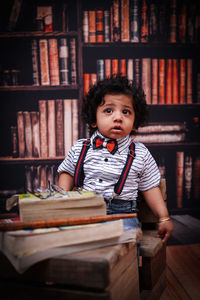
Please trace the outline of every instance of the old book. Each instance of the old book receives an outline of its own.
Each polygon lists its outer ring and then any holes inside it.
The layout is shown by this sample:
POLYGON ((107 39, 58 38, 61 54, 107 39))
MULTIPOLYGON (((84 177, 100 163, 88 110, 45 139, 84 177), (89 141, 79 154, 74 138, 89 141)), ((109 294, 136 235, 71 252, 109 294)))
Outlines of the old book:
POLYGON ((72 84, 76 84, 77 82, 77 72, 76 55, 76 39, 74 38, 70 38, 69 43, 70 62, 70 83, 72 84))
POLYGON ((33 192, 32 177, 32 170, 33 166, 27 165, 25 165, 25 184, 26 192, 28 193, 33 192))
POLYGON ((181 43, 185 43, 186 41, 186 36, 187 20, 187 6, 185 1, 184 0, 181 4, 180 12, 178 18, 178 36, 179 40, 181 43))
POLYGON ((159 133, 141 134, 137 134, 135 138, 134 137, 134 141, 144 143, 176 143, 185 141, 186 135, 184 132, 179 133, 175 133, 171 132, 173 133, 159 133))
POLYGON ((120 28, 120 5, 119 0, 113 0, 113 5, 112 10, 113 14, 112 23, 112 27, 113 41, 115 42, 119 42, 120 40, 121 35, 120 28))
POLYGON ((134 58, 134 79, 137 86, 141 86, 141 60, 140 58, 136 58, 135 60, 134 58))
POLYGON ((127 70, 126 63, 126 59, 120 59, 119 62, 119 71, 121 75, 122 76, 126 76, 127 75, 126 68, 127 70))
POLYGON ((104 60, 105 68, 105 78, 109 78, 110 77, 112 73, 111 68, 111 59, 108 59, 108 58, 104 60))
POLYGON ((140 20, 139 13, 139 1, 137 0, 132 0, 134 1, 130 1, 130 41, 136 43, 134 42, 139 42, 140 38, 140 28, 139 24, 140 20))
POLYGON ((49 61, 50 79, 50 84, 53 85, 58 85, 60 84, 59 75, 59 65, 58 48, 58 42, 56 38, 52 38, 48 39, 48 41, 49 57, 49 61))
POLYGON ((148 42, 149 38, 149 25, 147 13, 147 1, 145 0, 142 1, 141 14, 141 22, 140 37, 140 41, 144 43, 148 42))
POLYGON ((33 39, 31 43, 32 57, 32 63, 33 81, 33 85, 38 86, 40 85, 39 72, 39 60, 38 56, 39 52, 38 47, 38 43, 36 39, 33 39))
POLYGON ((72 146, 72 100, 70 99, 65 99, 63 100, 64 104, 64 153, 66 156, 68 152, 72 146))
POLYGON ((40 130, 40 153, 41 157, 48 157, 48 140, 47 123, 47 101, 45 100, 39 100, 38 105, 39 103, 39 118, 40 126, 39 124, 40 130))
POLYGON ((166 132, 179 132, 184 131, 185 133, 187 129, 186 127, 186 123, 181 123, 178 122, 174 123, 157 123, 151 122, 153 123, 149 123, 149 125, 145 126, 139 127, 137 132, 140 133, 145 133, 166 132))
MULTIPOLYGON (((37 192, 40 187, 40 167, 42 166, 38 165, 33 165, 31 169, 32 175, 32 192, 37 192)), ((28 191, 27 192, 28 194, 28 191)))
POLYGON ((43 5, 45 6, 38 5, 37 8, 36 18, 43 21, 44 23, 44 31, 47 32, 52 32, 53 30, 53 17, 52 6, 50 5, 43 5))
POLYGON ((83 27, 82 25, 83 31, 83 41, 86 43, 90 42, 89 41, 89 12, 84 10, 83 13, 83 27))
POLYGON ((186 59, 180 59, 180 70, 179 75, 180 81, 179 86, 180 104, 185 104, 186 102, 186 87, 185 89, 186 85, 186 59))
POLYGON ((14 158, 18 157, 18 140, 17 135, 18 137, 17 130, 17 126, 11 126, 10 128, 11 136, 12 152, 12 157, 14 158))
POLYGON ((179 102, 179 86, 178 69, 178 60, 176 59, 172 59, 172 104, 178 104, 179 102))
POLYGON ((149 7, 150 14, 149 21, 149 40, 152 41, 157 41, 158 37, 158 6, 156 2, 150 2, 149 7))
POLYGON ((92 10, 90 10, 89 13, 89 42, 92 43, 96 42, 96 11, 92 10))
POLYGON ((192 63, 192 59, 187 59, 187 64, 186 69, 187 67, 186 71, 187 75, 186 74, 187 78, 187 104, 191 104, 193 100, 192 93, 192 86, 193 82, 192 77, 193 70, 192 72, 193 67, 192 63))
POLYGON ((130 40, 130 32, 129 15, 129 0, 121 0, 121 41, 124 42, 129 42, 130 40))
POLYGON ((104 15, 104 41, 105 43, 110 42, 110 18, 109 11, 107 10, 105 10, 103 11, 104 15))
POLYGON ((55 101, 55 105, 56 121, 55 119, 56 125, 56 156, 63 156, 64 154, 64 119, 63 108, 64 110, 63 103, 63 99, 56 99, 55 101))
POLYGON ((22 4, 23 1, 21 0, 14 0, 12 6, 9 18, 9 21, 7 26, 7 30, 10 31, 14 31, 16 27, 17 22, 19 18, 20 13, 22 4))
POLYGON ((134 77, 134 72, 133 59, 128 59, 127 62, 127 76, 128 80, 133 81, 134 77))
POLYGON ((104 42, 104 21, 103 23, 104 18, 104 14, 103 10, 97 10, 96 13, 96 41, 97 43, 101 43, 104 42))
POLYGON ((49 64, 49 60, 48 47, 48 43, 47 39, 41 39, 39 40, 39 44, 40 62, 40 69, 41 85, 50 85, 50 81, 49 64))
POLYGON ((79 122, 78 119, 79 121, 78 106, 78 101, 77 99, 73 99, 71 100, 72 110, 72 145, 78 140, 79 136, 79 130, 78 126, 79 122))
POLYGON ((187 154, 185 155, 184 166, 184 180, 185 194, 186 200, 190 200, 192 195, 191 196, 192 186, 192 165, 193 163, 192 156, 187 154))
POLYGON ((40 157, 40 135, 39 118, 39 112, 33 111, 31 111, 30 114, 31 118, 32 136, 32 151, 33 157, 40 157))
MULTIPOLYGON (((19 204, 19 212, 21 221, 43 220, 51 219, 72 217, 106 215, 106 206, 103 197, 92 192, 77 192, 73 191, 71 192, 67 192, 64 195, 60 193, 54 192, 50 197, 45 199, 46 193, 41 194, 44 199, 38 197, 33 194, 20 194, 18 202, 19 204)), ((45 187, 45 185, 42 186, 45 187)))
POLYGON ((152 89, 151 87, 152 91, 152 104, 158 104, 158 59, 152 59, 152 89))
POLYGON ((164 1, 166 0, 161 0, 157 2, 158 6, 158 26, 159 30, 158 37, 158 41, 162 41, 167 42, 168 40, 168 26, 169 22, 168 17, 168 2, 164 1))
POLYGON ((23 112, 24 118, 24 122, 25 138, 25 156, 28 157, 32 157, 33 152, 32 145, 32 133, 31 118, 30 113, 29 111, 25 111, 23 112))
POLYGON ((169 41, 171 43, 176 43, 177 41, 177 31, 176 33, 177 29, 177 1, 175 0, 170 0, 170 24, 169 41))
POLYGON ((84 73, 83 78, 84 76, 84 85, 83 90, 84 96, 89 92, 90 86, 90 74, 88 73, 84 73))
POLYGON ((51 257, 59 256, 91 249, 133 241, 136 242, 136 234, 134 229, 125 232, 123 226, 122 220, 117 220, 113 221, 100 223, 72 226, 53 227, 49 228, 28 230, 20 230, 0 233, 0 249, 7 257, 19 273, 22 273, 35 263, 51 257))
POLYGON ((48 110, 47 118, 48 140, 48 156, 51 157, 55 157, 56 155, 56 132, 55 111, 55 100, 47 100, 47 104, 48 110))
POLYGON ((40 165, 39 181, 39 185, 40 189, 44 190, 44 187, 45 189, 48 185, 47 174, 47 167, 49 166, 45 165, 40 165))
POLYGON ((95 73, 91 73, 90 76, 90 87, 91 87, 97 83, 97 74, 95 73))
POLYGON ((17 124, 18 140, 18 149, 19 157, 23 158, 24 156, 25 158, 25 129, 23 112, 22 111, 18 111, 17 114, 17 124))
POLYGON ((166 104, 172 104, 172 86, 173 82, 172 73, 172 59, 167 59, 166 62, 166 104))
POLYGON ((200 155, 198 154, 194 157, 193 172, 192 176, 193 178, 193 196, 196 201, 199 201, 200 195, 200 186, 199 182, 200 166, 200 155))
POLYGON ((184 153, 183 151, 180 151, 176 152, 176 198, 177 208, 182 208, 183 192, 183 188, 184 170, 184 153))
POLYGON ((192 43, 195 41, 195 22, 196 8, 196 4, 192 2, 191 2, 189 6, 187 8, 187 23, 186 36, 187 36, 186 38, 187 42, 192 43))
POLYGON ((143 58, 142 61, 142 85, 144 92, 146 96, 146 102, 147 104, 151 104, 151 59, 149 58, 143 58))
POLYGON ((165 59, 159 59, 159 104, 165 104, 165 59))
POLYGON ((104 78, 105 67, 104 66, 104 59, 97 59, 97 79, 99 80, 103 80, 104 78))
POLYGON ((68 85, 69 83, 69 71, 68 48, 67 39, 65 38, 61 38, 59 41, 59 61, 60 79, 60 84, 63 85, 68 85))
POLYGON ((118 59, 112 59, 112 75, 114 75, 118 73, 119 71, 119 63, 118 59))

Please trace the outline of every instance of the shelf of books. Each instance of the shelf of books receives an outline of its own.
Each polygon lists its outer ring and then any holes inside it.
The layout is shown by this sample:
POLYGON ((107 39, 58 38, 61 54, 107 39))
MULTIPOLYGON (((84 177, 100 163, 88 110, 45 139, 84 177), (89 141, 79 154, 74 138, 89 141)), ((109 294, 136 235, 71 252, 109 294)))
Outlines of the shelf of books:
POLYGON ((0 150, 0 164, 5 178, 0 185, 0 192, 14 190, 27 191, 46 184, 49 180, 56 183, 58 178, 56 173, 57 167, 75 141, 79 138, 87 136, 87 131, 83 125, 80 116, 80 108, 82 100, 92 84, 113 74, 120 73, 143 87, 150 113, 149 125, 139 129, 134 140, 143 142, 154 155, 162 174, 167 179, 168 203, 169 209, 199 208, 198 198, 200 197, 199 166, 200 157, 198 151, 200 144, 199 136, 200 92, 200 1, 160 0, 111 0, 107 1, 93 0, 30 1, 27 5, 24 1, 16 0, 9 2, 1 13, 0 32, 1 47, 0 78, 0 91, 2 107, 0 114, 1 138, 4 142, 0 150), (11 171, 12 175, 22 173, 16 180, 10 180, 11 171))

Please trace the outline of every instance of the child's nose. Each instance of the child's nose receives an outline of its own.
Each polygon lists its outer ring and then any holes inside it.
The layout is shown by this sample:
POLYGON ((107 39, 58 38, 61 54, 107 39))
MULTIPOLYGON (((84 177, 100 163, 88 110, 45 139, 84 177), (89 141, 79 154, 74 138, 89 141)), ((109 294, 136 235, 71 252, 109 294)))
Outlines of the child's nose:
POLYGON ((120 111, 116 111, 114 115, 114 120, 119 121, 117 120, 122 120, 122 113, 120 111))

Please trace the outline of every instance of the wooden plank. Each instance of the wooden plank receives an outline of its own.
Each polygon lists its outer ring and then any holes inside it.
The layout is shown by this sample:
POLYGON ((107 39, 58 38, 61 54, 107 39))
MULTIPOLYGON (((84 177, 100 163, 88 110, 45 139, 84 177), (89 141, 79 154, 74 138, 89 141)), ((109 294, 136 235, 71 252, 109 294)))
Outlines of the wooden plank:
POLYGON ((150 257, 155 256, 158 251, 162 248, 163 244, 160 238, 158 238, 158 234, 157 230, 143 230, 143 237, 141 242, 140 251, 140 255, 144 257, 150 257))
POLYGON ((174 219, 185 226, 187 226, 189 229, 197 231, 200 230, 200 220, 197 219, 189 215, 173 215, 172 218, 174 219))

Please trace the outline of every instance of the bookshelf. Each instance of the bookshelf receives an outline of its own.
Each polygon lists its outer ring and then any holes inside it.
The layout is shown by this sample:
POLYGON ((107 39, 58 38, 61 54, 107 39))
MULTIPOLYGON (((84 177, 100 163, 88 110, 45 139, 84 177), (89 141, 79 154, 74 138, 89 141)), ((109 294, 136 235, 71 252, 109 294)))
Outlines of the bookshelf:
MULTIPOLYGON (((52 7, 52 31, 36 30, 38 25, 36 1, 30 1, 29 7, 23 5, 14 29, 9 31, 5 26, 8 22, 13 1, 9 1, 7 9, 1 25, 0 39, 3 43, 1 59, 1 81, 0 92, 2 105, 1 116, 1 140, 5 142, 1 148, 0 159, 1 172, 5 175, 0 186, 0 190, 27 190, 27 175, 30 180, 30 168, 34 169, 35 174, 40 174, 42 168, 52 166, 51 180, 55 175, 56 166, 63 160, 64 155, 29 157, 19 157, 18 152, 13 158, 13 148, 10 127, 17 127, 17 111, 39 111, 38 104, 40 100, 77 99, 79 112, 85 90, 92 82, 105 75, 105 69, 98 70, 98 66, 104 66, 110 64, 110 73, 112 73, 112 64, 117 63, 118 71, 122 71, 119 66, 123 65, 123 72, 132 79, 143 85, 144 89, 148 89, 149 97, 150 123, 163 124, 186 124, 184 139, 180 141, 145 143, 156 159, 160 168, 167 180, 168 200, 168 208, 173 211, 200 209, 198 199, 200 195, 198 188, 199 174, 199 148, 200 82, 200 66, 199 62, 200 44, 200 26, 199 22, 200 8, 198 1, 193 0, 189 1, 169 0, 162 1, 152 0, 111 0, 104 3, 100 1, 67 0, 53 1, 37 1, 38 6, 46 5, 52 7), (76 45, 76 81, 70 81, 64 85, 59 82, 55 85, 45 85, 41 83, 40 65, 37 85, 33 80, 33 64, 31 42, 36 39, 38 47, 40 40, 55 40, 59 43, 62 39, 66 39, 69 47, 69 41, 74 38, 76 45), (19 84, 15 85, 6 85, 3 76, 7 70, 20 69, 19 84), (177 200, 178 189, 177 172, 179 163, 182 163, 182 177, 181 200, 177 200), (164 65, 164 79, 162 87, 163 98, 161 102, 161 69, 164 65), (157 84, 157 98, 153 103, 154 87, 151 83, 157 84), (176 73, 168 67, 169 64, 176 66, 177 77, 171 76, 176 73), (157 66, 157 78, 153 78, 153 64, 157 66), (15 185, 14 175, 20 173, 15 185), (171 96, 167 102, 167 94, 170 90, 171 96), (26 10, 29 17, 22 17, 26 10), (90 81, 85 83, 86 73, 90 81), (139 68, 138 74, 135 67, 138 63, 139 68), (181 161, 177 159, 181 151, 181 161), (13 180, 9 180, 11 171, 13 180), (134 28, 133 22, 138 23, 134 28), (173 93, 178 93, 176 98, 173 93)), ((84 127, 78 112, 78 137, 87 137, 87 131, 84 127)), ((71 57, 70 51, 68 47, 68 61, 71 57)))

